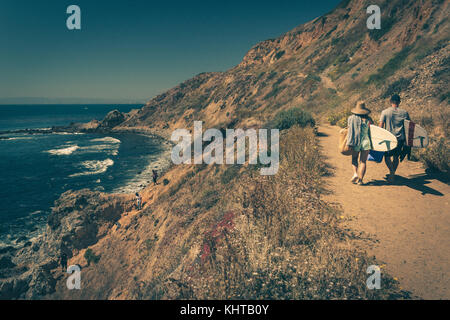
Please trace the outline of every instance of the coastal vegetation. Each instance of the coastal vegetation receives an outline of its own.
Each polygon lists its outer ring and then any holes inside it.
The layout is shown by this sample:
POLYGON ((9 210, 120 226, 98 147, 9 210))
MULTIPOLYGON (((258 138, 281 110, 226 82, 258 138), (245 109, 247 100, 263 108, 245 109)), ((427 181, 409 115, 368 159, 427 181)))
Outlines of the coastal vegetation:
MULTIPOLYGON (((135 198, 123 199, 120 205, 94 204, 99 194, 83 194, 83 207, 57 203, 46 239, 57 239, 47 245, 53 250, 31 253, 32 247, 23 249, 26 254, 44 256, 49 259, 36 266, 56 265, 55 247, 59 246, 58 227, 68 226, 64 236, 83 234, 71 229, 72 224, 58 224, 59 219, 76 218, 81 212, 87 221, 98 223, 89 242, 73 247, 72 262, 95 262, 82 270, 87 288, 69 295, 61 280, 54 292, 48 292, 50 298, 109 299, 392 299, 412 298, 410 294, 402 290, 396 280, 383 271, 383 290, 369 290, 366 285, 367 267, 378 262, 358 247, 370 240, 368 235, 356 233, 345 226, 345 218, 339 205, 323 200, 328 191, 323 180, 332 172, 322 161, 325 151, 319 148, 315 128, 317 123, 327 121, 334 125, 345 126, 350 110, 358 100, 365 99, 375 116, 389 104, 385 96, 400 92, 412 119, 423 122, 433 139, 429 148, 416 154, 429 168, 446 172, 449 166, 447 81, 448 41, 437 44, 447 37, 448 24, 439 12, 445 12, 445 3, 439 3, 440 11, 431 10, 432 1, 385 1, 389 15, 398 19, 383 32, 366 34, 364 10, 352 13, 352 0, 347 0, 325 16, 298 27, 276 39, 264 41, 251 49, 239 65, 225 72, 202 73, 155 97, 137 112, 123 117, 116 114, 110 121, 120 117, 120 124, 108 129, 112 132, 142 130, 168 138, 177 128, 192 128, 194 121, 204 121, 204 128, 216 128, 221 131, 232 128, 280 128, 280 168, 275 176, 260 176, 258 166, 189 164, 174 165, 161 176, 162 184, 147 186, 142 192, 145 204, 142 211, 131 210, 135 198), (420 37, 427 38, 429 51, 419 50, 425 43, 415 44, 420 37), (103 212, 105 220, 94 219, 103 212), (112 227, 120 219, 122 226, 112 227)), ((84 232, 87 222, 78 227, 84 232)), ((94 128, 105 129, 101 122, 94 128)))
MULTIPOLYGON (((362 251, 357 250, 352 243, 359 237, 344 228, 341 209, 322 200, 321 195, 324 191, 323 176, 329 173, 324 163, 320 161, 321 153, 317 145, 317 138, 313 128, 295 125, 283 132, 280 171, 276 176, 261 177, 250 168, 244 169, 230 192, 219 185, 209 184, 214 175, 211 171, 201 182, 187 182, 178 193, 178 199, 198 188, 206 191, 200 195, 201 211, 209 211, 219 219, 211 222, 202 235, 199 257, 189 270, 176 280, 177 286, 168 284, 169 271, 165 270, 135 293, 138 297, 154 299, 324 299, 392 299, 408 298, 409 294, 399 289, 397 281, 386 275, 384 290, 368 290, 365 284, 367 266, 376 262, 362 251)), ((228 184, 239 171, 232 165, 226 169, 222 175, 228 184)), ((177 261, 185 260, 181 252, 177 261)), ((182 267, 174 265, 172 269, 182 267)))
POLYGON ((280 111, 275 117, 269 125, 270 127, 279 129, 280 130, 285 130, 297 125, 301 127, 315 127, 315 121, 311 114, 303 109, 299 107, 295 107, 285 111, 280 111))

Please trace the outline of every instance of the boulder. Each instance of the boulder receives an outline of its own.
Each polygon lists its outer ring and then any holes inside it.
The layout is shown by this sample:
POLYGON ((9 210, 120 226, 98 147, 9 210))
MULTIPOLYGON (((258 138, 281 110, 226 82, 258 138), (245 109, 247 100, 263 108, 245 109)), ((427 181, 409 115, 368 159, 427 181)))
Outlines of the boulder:
POLYGON ((125 121, 126 117, 123 113, 117 110, 114 110, 109 112, 101 122, 101 127, 110 129, 120 124, 125 121))
POLYGON ((0 299, 16 299, 20 298, 39 299, 54 292, 57 280, 52 277, 52 270, 58 268, 59 259, 62 251, 66 252, 69 258, 81 250, 94 244, 107 233, 110 228, 118 221, 123 212, 131 210, 133 203, 133 199, 83 189, 78 191, 67 191, 57 200, 48 219, 46 231, 30 245, 17 249, 3 249, 4 254, 0 256, 0 299), (13 258, 11 252, 15 253, 13 258))

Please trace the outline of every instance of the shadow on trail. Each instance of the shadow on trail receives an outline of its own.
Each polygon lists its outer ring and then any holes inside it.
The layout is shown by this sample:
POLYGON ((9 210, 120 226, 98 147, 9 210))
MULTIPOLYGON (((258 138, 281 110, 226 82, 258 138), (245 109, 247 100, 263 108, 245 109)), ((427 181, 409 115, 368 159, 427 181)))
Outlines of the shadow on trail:
POLYGON ((316 136, 321 137, 328 137, 329 135, 323 132, 319 131, 316 133, 316 136))
POLYGON ((407 186, 412 189, 419 191, 423 194, 422 195, 430 194, 438 196, 443 196, 443 194, 437 190, 425 185, 429 184, 434 177, 427 173, 423 173, 425 174, 420 174, 414 175, 409 178, 399 176, 395 175, 395 181, 391 183, 385 180, 374 180, 367 183, 367 185, 374 186, 386 186, 390 185, 401 186, 407 186))
POLYGON ((432 179, 434 179, 438 180, 443 183, 448 184, 449 184, 450 180, 450 174, 447 172, 441 172, 429 169, 428 167, 425 171, 428 176, 432 179))

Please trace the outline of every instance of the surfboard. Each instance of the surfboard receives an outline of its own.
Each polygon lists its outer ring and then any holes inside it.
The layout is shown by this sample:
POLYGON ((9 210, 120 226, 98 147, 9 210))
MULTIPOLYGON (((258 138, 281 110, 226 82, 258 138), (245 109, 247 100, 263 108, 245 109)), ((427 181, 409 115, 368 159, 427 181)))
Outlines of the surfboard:
POLYGON ((418 148, 424 148, 428 146, 429 142, 428 134, 427 133, 425 129, 413 122, 409 120, 404 120, 404 127, 405 131, 406 145, 411 147, 418 148))
POLYGON ((380 127, 374 125, 370 125, 370 133, 372 144, 372 150, 385 152, 388 151, 395 149, 397 146, 397 139, 393 134, 386 130, 380 127))

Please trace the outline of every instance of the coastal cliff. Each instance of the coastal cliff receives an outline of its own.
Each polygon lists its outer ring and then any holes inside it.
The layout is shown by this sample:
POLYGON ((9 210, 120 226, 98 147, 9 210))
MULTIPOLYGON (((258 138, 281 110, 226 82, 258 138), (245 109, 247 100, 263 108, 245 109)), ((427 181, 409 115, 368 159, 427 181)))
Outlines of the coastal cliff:
MULTIPOLYGON (((112 195, 86 190, 66 192, 56 202, 44 234, 22 248, 4 248, 0 253, 0 299, 166 299, 183 298, 314 299, 343 298, 358 299, 411 297, 388 275, 385 290, 368 291, 364 285, 365 267, 375 260, 357 248, 353 241, 363 239, 340 225, 340 208, 323 201, 323 176, 329 173, 321 161, 314 130, 306 126, 287 130, 282 135, 281 170, 275 177, 258 177, 250 167, 190 165, 172 166, 160 180, 160 184, 143 189, 144 208, 138 211, 133 208, 133 195, 112 195), (67 276, 57 264, 62 251, 68 252, 69 263, 82 265, 82 290, 67 290, 65 283, 67 276), (97 263, 87 263, 85 253, 89 248, 98 259, 97 263)), ((150 100, 142 109, 125 114, 113 110, 104 120, 53 129, 92 132, 126 131, 152 133, 166 138, 176 128, 193 128, 193 120, 203 120, 208 128, 258 128, 268 123, 281 111, 300 106, 321 120, 337 114, 343 118, 347 109, 363 97, 376 113, 386 106, 386 99, 392 92, 401 92, 411 116, 425 124, 436 142, 449 135, 448 108, 448 78, 449 44, 448 1, 354 1, 344 1, 334 10, 279 37, 254 46, 237 66, 225 72, 203 73, 150 100), (380 4, 386 28, 368 32, 366 8, 371 4, 380 4)))
POLYGON ((56 283, 62 275, 57 273, 61 251, 65 251, 69 259, 75 254, 93 244, 106 235, 108 231, 119 219, 122 213, 130 210, 132 206, 132 198, 128 196, 110 195, 85 189, 78 191, 67 191, 56 201, 48 220, 47 228, 44 234, 31 242, 27 242, 23 248, 6 247, 0 253, 0 299, 16 299, 20 298, 31 299, 39 298, 54 292, 56 283))

